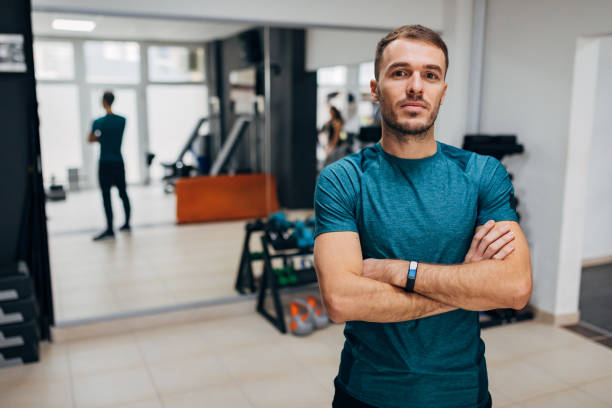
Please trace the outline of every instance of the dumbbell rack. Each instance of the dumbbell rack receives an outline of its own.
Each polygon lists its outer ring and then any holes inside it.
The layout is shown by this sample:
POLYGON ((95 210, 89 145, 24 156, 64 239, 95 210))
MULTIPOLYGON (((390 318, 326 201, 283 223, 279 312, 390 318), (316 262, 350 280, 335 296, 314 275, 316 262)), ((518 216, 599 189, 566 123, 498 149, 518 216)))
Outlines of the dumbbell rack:
POLYGON ((284 265, 291 258, 307 256, 313 254, 313 249, 285 248, 275 247, 269 233, 265 232, 261 237, 263 252, 262 251, 264 265, 262 274, 260 278, 259 290, 256 310, 278 329, 282 333, 287 333, 283 308, 281 303, 279 289, 281 288, 296 287, 316 283, 317 279, 314 267, 295 269, 294 272, 298 276, 295 282, 280 284, 272 264, 273 259, 282 258, 284 265), (268 294, 268 290, 271 294, 275 313, 270 313, 265 306, 265 301, 268 294))
POLYGON ((252 223, 248 223, 245 227, 246 232, 235 285, 235 289, 241 294, 246 294, 248 289, 251 293, 256 293, 256 281, 253 274, 252 262, 263 260, 263 253, 259 252, 251 252, 250 247, 250 243, 251 235, 255 232, 263 232, 265 229, 265 224, 259 219, 252 223))
POLYGON ((35 296, 33 283, 25 263, 20 262, 0 268, 0 367, 10 366, 18 364, 35 362, 39 360, 39 347, 40 335, 38 325, 39 310, 35 296))

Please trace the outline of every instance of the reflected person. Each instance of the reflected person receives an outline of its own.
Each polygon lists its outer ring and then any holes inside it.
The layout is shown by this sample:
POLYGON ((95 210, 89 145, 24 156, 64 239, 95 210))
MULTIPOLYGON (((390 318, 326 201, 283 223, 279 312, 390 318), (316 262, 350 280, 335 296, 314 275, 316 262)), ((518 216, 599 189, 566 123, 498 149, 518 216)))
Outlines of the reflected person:
POLYGON ((101 190, 107 225, 105 230, 94 237, 94 241, 114 239, 113 215, 110 191, 112 187, 116 186, 123 204, 125 216, 125 221, 119 230, 129 232, 130 226, 131 207, 126 188, 125 169, 123 158, 121 152, 121 146, 125 129, 126 119, 113 113, 112 106, 115 98, 112 92, 105 91, 102 98, 102 105, 107 114, 93 121, 92 129, 88 137, 90 143, 100 142, 100 153, 98 177, 101 190))

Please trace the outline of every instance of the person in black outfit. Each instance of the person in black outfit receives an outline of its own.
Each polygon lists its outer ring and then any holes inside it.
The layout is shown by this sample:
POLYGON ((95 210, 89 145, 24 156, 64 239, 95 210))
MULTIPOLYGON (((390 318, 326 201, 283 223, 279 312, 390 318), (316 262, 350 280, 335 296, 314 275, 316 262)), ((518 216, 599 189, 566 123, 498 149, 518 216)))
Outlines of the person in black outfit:
POLYGON ((115 98, 112 92, 107 91, 103 94, 102 104, 107 114, 93 121, 92 128, 88 138, 89 143, 100 142, 99 178, 107 224, 107 229, 92 239, 96 241, 114 238, 112 205, 110 191, 112 186, 116 186, 123 204, 125 215, 125 222, 119 231, 130 231, 130 217, 131 209, 126 187, 124 162, 121 152, 121 147, 126 120, 124 117, 114 114, 111 108, 115 98))

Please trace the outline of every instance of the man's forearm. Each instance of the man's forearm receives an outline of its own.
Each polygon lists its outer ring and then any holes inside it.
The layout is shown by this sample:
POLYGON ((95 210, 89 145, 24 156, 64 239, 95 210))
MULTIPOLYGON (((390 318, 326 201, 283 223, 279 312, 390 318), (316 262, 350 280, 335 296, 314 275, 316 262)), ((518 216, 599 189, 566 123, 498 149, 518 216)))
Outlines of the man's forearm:
POLYGON ((332 288, 321 286, 324 302, 330 316, 335 322, 340 322, 354 320, 373 322, 398 322, 423 318, 450 311, 457 308, 415 293, 408 294, 403 290, 386 283, 353 274, 348 274, 341 287, 332 288))
MULTIPOLYGON (((467 310, 487 310, 499 308, 511 308, 520 309, 527 303, 531 289, 531 274, 529 264, 518 265, 508 262, 493 260, 487 260, 473 263, 453 265, 442 265, 419 263, 417 277, 414 288, 415 292, 435 300, 467 310)), ((405 287, 406 283, 409 262, 400 260, 384 260, 386 281, 397 287, 405 287)))

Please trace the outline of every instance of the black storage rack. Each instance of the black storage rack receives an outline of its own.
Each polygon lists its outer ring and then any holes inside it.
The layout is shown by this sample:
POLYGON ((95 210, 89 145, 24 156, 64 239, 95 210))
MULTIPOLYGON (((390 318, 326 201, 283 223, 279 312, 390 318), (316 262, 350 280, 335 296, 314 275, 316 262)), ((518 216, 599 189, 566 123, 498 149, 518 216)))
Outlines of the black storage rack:
POLYGON ((297 281, 290 283, 279 284, 276 274, 272 265, 272 260, 280 257, 285 265, 291 258, 308 256, 313 254, 313 248, 282 247, 274 245, 274 241, 267 230, 261 238, 263 250, 263 258, 264 266, 262 276, 260 277, 258 297, 256 310, 278 329, 282 333, 287 333, 284 313, 280 297, 279 288, 284 288, 297 287, 317 283, 317 278, 314 266, 300 269, 295 269, 294 272, 297 276, 297 281), (273 299, 274 313, 270 313, 265 306, 265 301, 268 294, 268 288, 273 299))

